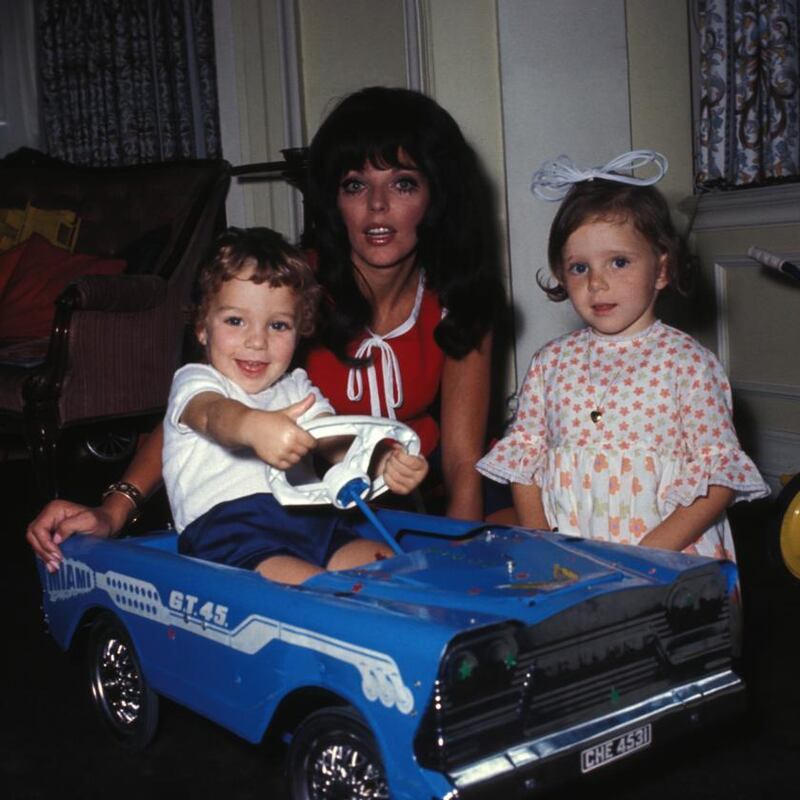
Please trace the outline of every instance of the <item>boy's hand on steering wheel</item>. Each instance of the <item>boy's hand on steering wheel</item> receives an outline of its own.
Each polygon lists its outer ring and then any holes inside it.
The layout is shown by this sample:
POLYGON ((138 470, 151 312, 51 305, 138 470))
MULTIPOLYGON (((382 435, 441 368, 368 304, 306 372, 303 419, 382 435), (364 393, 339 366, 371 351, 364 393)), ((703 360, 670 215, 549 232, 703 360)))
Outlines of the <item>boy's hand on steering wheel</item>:
POLYGON ((377 474, 383 477, 388 488, 397 494, 404 495, 410 494, 425 478, 429 469, 427 461, 422 455, 410 455, 402 445, 395 443, 381 456, 377 466, 377 474))
POLYGON ((317 445, 316 439, 297 424, 297 420, 314 405, 315 399, 314 394, 309 394, 306 398, 278 411, 263 411, 253 410, 248 422, 247 443, 262 460, 271 466, 285 471, 298 462, 317 445))

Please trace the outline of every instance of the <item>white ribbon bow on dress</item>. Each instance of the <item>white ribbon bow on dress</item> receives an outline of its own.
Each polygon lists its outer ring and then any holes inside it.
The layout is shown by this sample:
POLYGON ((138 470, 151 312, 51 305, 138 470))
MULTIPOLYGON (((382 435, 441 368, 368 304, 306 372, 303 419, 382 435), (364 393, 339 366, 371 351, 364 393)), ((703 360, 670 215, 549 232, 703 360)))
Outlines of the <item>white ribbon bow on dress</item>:
POLYGON ((665 156, 655 151, 647 150, 635 150, 621 154, 603 166, 580 169, 565 155, 561 155, 557 159, 544 162, 533 174, 531 188, 534 195, 546 201, 557 201, 563 199, 573 184, 598 178, 633 185, 648 186, 656 183, 667 173, 668 162, 665 156), (643 179, 629 175, 618 174, 622 170, 631 170, 651 164, 655 166, 657 174, 643 179))
MULTIPOLYGON (((419 316, 424 292, 424 273, 421 272, 415 298, 414 306, 410 315, 400 326, 383 336, 369 331, 371 335, 362 341, 354 356, 359 359, 366 359, 376 349, 380 351, 383 382, 383 394, 379 390, 377 372, 373 361, 365 366, 369 389, 371 416, 385 416, 391 419, 397 419, 395 410, 403 404, 403 389, 400 365, 396 355, 388 340, 401 336, 415 325, 419 316), (381 408, 381 397, 385 405, 385 414, 381 408)), ((362 369, 353 367, 349 370, 347 384, 347 397, 352 403, 361 400, 363 393, 362 369)))

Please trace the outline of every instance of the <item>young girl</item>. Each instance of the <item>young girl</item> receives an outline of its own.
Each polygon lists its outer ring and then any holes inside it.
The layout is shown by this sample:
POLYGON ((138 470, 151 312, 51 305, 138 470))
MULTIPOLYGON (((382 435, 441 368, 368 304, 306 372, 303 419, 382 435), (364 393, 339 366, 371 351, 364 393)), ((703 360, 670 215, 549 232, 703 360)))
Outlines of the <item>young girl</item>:
MULTIPOLYGON (((175 373, 164 424, 163 473, 182 553, 258 571, 266 577, 286 583, 300 583, 325 568, 348 569, 393 554, 386 545, 356 537, 341 514, 283 509, 269 492, 266 464, 285 470, 299 464, 318 443, 299 424, 334 410, 301 368, 287 372, 300 336, 310 335, 320 291, 312 273, 298 251, 286 243, 279 234, 265 228, 230 229, 218 239, 214 256, 199 270, 194 322, 197 338, 205 350, 208 364, 187 364, 175 373)), ((409 455, 398 444, 382 453, 376 469, 395 493, 409 493, 424 479, 428 466, 423 458, 409 455)), ((320 450, 336 445, 332 440, 322 440, 320 450)))
MULTIPOLYGON (((534 192, 551 200, 561 185, 572 185, 550 228, 548 260, 557 285, 543 287, 551 300, 569 300, 587 327, 556 339, 534 355, 518 400, 516 417, 507 433, 477 465, 480 472, 498 481, 511 482, 515 509, 521 524, 576 535, 734 559, 733 541, 724 511, 731 502, 765 496, 769 492, 754 465, 741 449, 732 424, 730 386, 716 357, 686 334, 656 320, 654 306, 659 292, 667 286, 684 289, 688 260, 684 244, 673 227, 666 202, 649 179, 641 180, 599 169, 580 173, 563 157, 542 167, 534 176, 534 192)), ((664 173, 667 162, 658 154, 648 154, 664 173)))

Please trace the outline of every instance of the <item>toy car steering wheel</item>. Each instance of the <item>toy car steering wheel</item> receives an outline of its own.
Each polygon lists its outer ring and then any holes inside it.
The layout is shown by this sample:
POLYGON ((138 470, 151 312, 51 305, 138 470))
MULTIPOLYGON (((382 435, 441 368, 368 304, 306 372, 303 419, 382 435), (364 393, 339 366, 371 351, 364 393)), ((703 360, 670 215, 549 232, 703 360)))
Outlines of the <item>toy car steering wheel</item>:
POLYGON ((357 486, 354 481, 363 482, 363 489, 359 493, 362 498, 375 497, 388 490, 382 475, 372 480, 367 474, 373 452, 378 443, 386 439, 397 440, 411 455, 417 455, 421 449, 418 435, 409 427, 403 423, 393 420, 362 415, 343 416, 325 416, 316 418, 301 426, 318 439, 340 436, 353 436, 354 438, 342 460, 328 469, 321 481, 297 485, 290 484, 284 471, 268 466, 267 477, 273 495, 283 505, 303 505, 332 504, 338 508, 351 508, 356 502, 340 498, 340 493, 346 485, 357 486))

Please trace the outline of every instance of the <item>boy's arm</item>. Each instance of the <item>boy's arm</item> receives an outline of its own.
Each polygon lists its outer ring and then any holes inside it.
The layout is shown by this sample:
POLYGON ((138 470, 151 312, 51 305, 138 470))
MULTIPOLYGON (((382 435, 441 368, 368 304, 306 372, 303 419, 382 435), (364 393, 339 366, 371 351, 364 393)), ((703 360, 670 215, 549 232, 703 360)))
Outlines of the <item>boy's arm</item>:
POLYGON ((300 401, 278 411, 265 411, 251 408, 238 401, 213 392, 200 392, 189 400, 180 417, 180 422, 212 439, 224 447, 232 449, 247 447, 253 450, 258 457, 273 467, 284 470, 289 468, 316 446, 316 440, 297 424, 297 420, 316 402, 312 393, 300 401))
POLYGON ((676 551, 682 551, 698 540, 705 530, 719 518, 734 498, 735 494, 734 490, 720 485, 711 485, 706 496, 697 498, 688 506, 679 506, 665 519, 642 538, 639 543, 641 545, 676 551))

